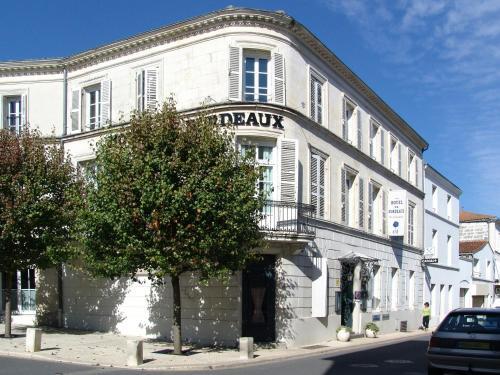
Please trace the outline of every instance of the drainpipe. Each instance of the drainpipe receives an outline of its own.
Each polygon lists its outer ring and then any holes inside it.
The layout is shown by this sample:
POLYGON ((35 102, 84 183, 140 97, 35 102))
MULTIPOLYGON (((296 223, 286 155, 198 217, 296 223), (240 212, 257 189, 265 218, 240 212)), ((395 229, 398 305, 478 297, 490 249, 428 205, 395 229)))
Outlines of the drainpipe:
MULTIPOLYGON (((57 317, 57 326, 62 329, 63 326, 63 316, 64 312, 63 293, 63 264, 62 262, 57 265, 57 296, 58 300, 57 317)), ((64 138, 67 134, 67 69, 65 66, 63 69, 63 126, 61 140, 60 144, 61 148, 64 148, 64 144, 63 142, 64 138)))

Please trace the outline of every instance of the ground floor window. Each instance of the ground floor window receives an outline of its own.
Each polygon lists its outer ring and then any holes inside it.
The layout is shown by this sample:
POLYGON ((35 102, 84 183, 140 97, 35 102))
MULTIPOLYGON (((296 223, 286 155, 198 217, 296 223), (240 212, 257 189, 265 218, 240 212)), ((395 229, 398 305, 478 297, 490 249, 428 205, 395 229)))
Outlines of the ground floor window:
POLYGON ((18 271, 12 274, 12 289, 9 291, 5 289, 7 284, 6 273, 2 273, 2 310, 5 310, 5 299, 6 293, 10 293, 12 304, 12 311, 25 312, 32 312, 36 310, 35 296, 36 294, 36 288, 35 269, 27 269, 18 271))

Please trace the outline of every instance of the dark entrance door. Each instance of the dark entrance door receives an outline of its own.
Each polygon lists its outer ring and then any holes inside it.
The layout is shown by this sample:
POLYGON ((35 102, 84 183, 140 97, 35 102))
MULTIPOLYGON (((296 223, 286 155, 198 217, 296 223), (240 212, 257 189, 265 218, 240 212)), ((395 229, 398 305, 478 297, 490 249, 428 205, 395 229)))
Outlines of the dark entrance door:
POLYGON ((342 263, 341 280, 341 325, 353 328, 352 327, 352 313, 354 308, 353 291, 353 282, 354 270, 355 264, 348 262, 342 263))
POLYGON ((276 293, 275 266, 275 256, 269 255, 264 255, 262 260, 248 265, 243 272, 243 289, 242 318, 243 322, 242 331, 243 336, 253 337, 255 342, 272 342, 276 340, 275 331, 275 297, 276 293))

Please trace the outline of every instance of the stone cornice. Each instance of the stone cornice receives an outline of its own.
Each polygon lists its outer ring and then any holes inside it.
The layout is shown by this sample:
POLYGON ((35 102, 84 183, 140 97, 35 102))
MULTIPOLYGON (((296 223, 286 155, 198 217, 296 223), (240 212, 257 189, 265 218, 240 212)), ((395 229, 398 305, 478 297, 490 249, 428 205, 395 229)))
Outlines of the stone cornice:
POLYGON ((304 26, 291 17, 281 12, 274 12, 242 8, 228 8, 163 27, 61 59, 24 61, 0 63, 0 76, 13 75, 46 74, 61 72, 65 69, 72 71, 160 45, 228 27, 241 26, 253 26, 273 29, 296 38, 306 46, 325 62, 341 77, 366 98, 368 102, 380 111, 389 121, 398 126, 400 131, 417 146, 423 150, 428 147, 428 143, 405 121, 393 110, 331 51, 304 26))

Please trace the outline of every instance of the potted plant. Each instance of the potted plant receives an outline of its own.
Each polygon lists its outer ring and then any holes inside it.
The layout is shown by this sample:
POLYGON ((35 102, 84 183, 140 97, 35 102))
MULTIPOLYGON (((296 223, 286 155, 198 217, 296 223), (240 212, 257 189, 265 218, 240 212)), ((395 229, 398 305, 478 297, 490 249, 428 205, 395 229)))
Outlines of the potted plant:
POLYGON ((366 324, 365 329, 365 336, 370 338, 374 338, 377 337, 377 333, 379 332, 379 328, 374 322, 370 322, 366 324))
POLYGON ((352 330, 350 327, 344 326, 339 326, 336 331, 337 335, 337 339, 342 342, 346 342, 350 340, 350 337, 352 330))

